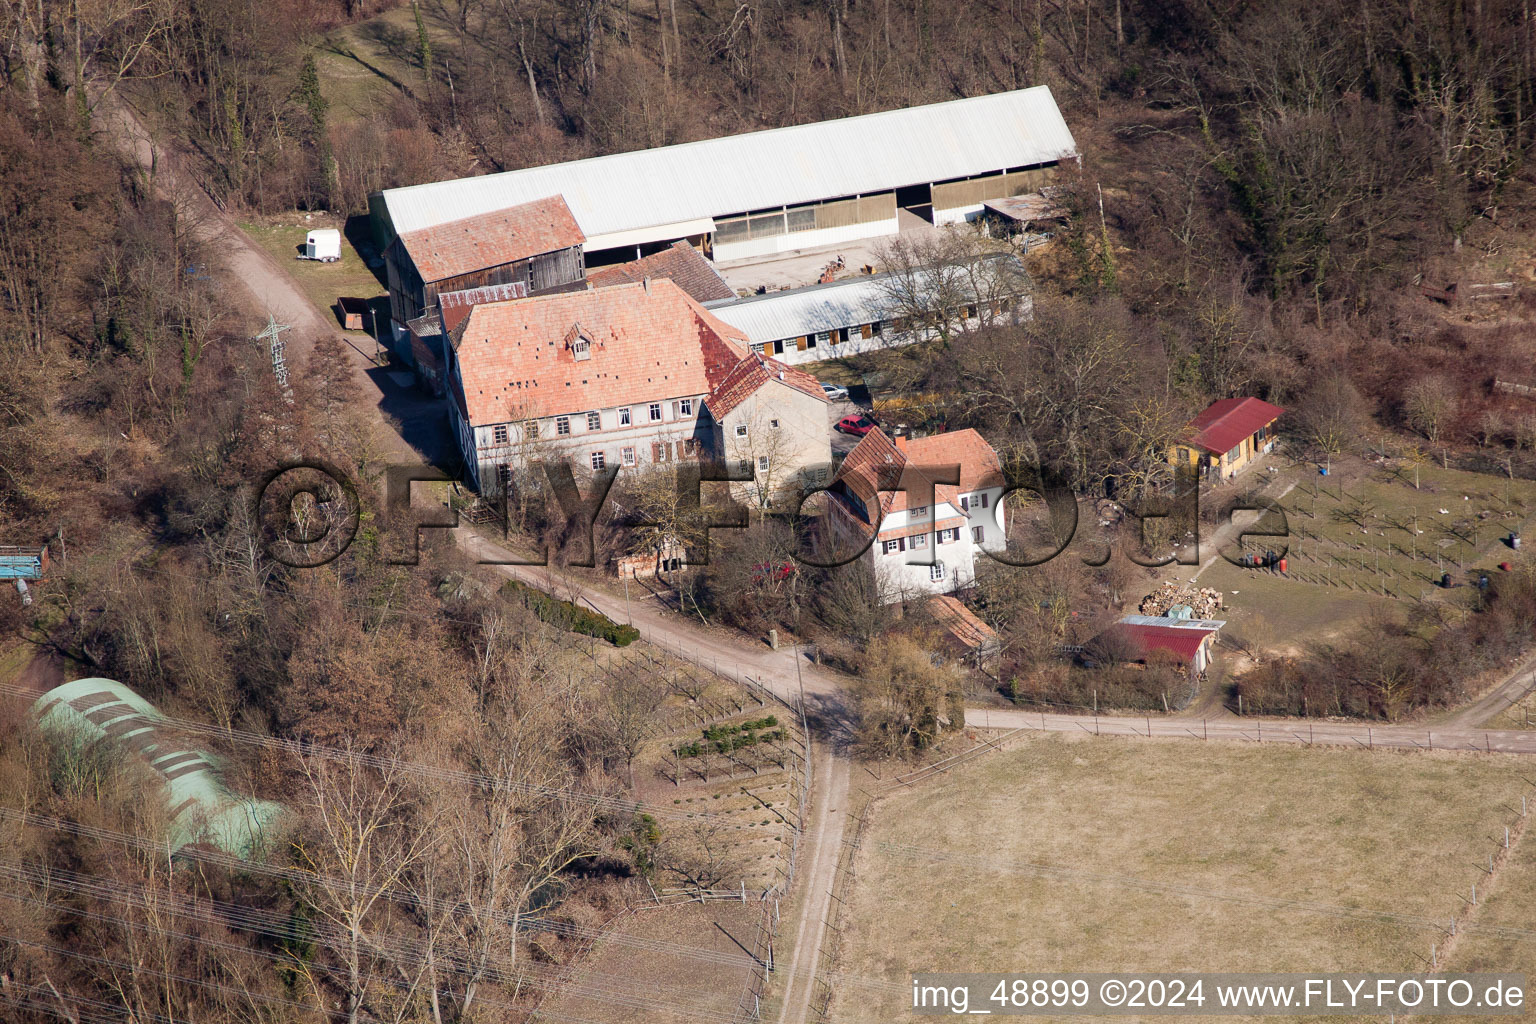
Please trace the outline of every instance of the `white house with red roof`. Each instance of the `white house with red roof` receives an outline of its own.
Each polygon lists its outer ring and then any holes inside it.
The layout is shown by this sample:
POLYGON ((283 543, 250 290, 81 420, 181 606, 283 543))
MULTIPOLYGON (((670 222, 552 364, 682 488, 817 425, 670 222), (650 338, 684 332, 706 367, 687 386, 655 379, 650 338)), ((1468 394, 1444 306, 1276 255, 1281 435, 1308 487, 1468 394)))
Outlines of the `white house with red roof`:
POLYGON ((769 462, 773 471, 795 472, 812 458, 824 466, 831 456, 825 400, 812 377, 747 352, 744 335, 709 313, 673 280, 648 278, 639 283, 501 301, 442 306, 447 332, 445 379, 450 421, 464 461, 466 481, 482 494, 500 493, 514 470, 536 460, 565 456, 579 469, 632 468, 729 455, 715 444, 721 433, 708 405, 733 424, 759 418, 795 439, 769 462))
POLYGON ((830 484, 827 517, 831 534, 839 551, 857 550, 873 567, 884 604, 953 591, 973 583, 977 558, 984 552, 1002 550, 1006 545, 1006 523, 1001 501, 1005 486, 997 453, 975 430, 967 429, 918 438, 890 438, 878 428, 872 429, 849 454, 830 484))
POLYGON ((1222 399, 1212 403, 1187 425, 1183 439, 1171 450, 1170 459, 1174 466, 1193 466, 1202 477, 1214 472, 1219 479, 1229 479, 1256 458, 1272 449, 1275 437, 1273 423, 1285 412, 1282 408, 1252 397, 1222 399))

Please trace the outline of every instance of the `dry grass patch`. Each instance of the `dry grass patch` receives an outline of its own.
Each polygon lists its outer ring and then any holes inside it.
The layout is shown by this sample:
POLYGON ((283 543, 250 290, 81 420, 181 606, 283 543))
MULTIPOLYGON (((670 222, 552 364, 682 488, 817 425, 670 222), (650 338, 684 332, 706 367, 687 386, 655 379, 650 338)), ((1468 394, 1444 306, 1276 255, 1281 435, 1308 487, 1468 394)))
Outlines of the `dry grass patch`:
POLYGON ((611 934, 636 943, 599 939, 582 962, 570 971, 565 989, 544 1002, 540 1019, 577 1020, 631 1024, 688 1024, 702 1020, 726 1020, 734 1013, 750 978, 750 961, 737 942, 751 949, 759 908, 753 904, 715 902, 632 913, 616 922, 611 934), (688 951, 646 949, 643 942, 658 941, 688 947, 688 951))
MULTIPOLYGON (((1527 834, 1517 843, 1504 864, 1499 868, 1491 892, 1486 881, 1479 879, 1480 905, 1463 919, 1471 928, 1463 926, 1441 966, 1442 970, 1454 972, 1521 972, 1536 979, 1536 835, 1527 834)), ((1508 1017, 1468 1017, 1458 1017, 1458 1022, 1509 1020, 1508 1017)), ((1465 885, 1470 885, 1475 876, 1468 874, 1465 885)))
POLYGON ((832 1019, 839 1022, 904 1020, 902 993, 913 971, 1225 971, 1420 970, 1434 931, 1420 919, 1449 920, 1488 845, 1487 834, 1518 802, 1525 762, 1467 756, 1397 754, 1210 744, 1156 744, 1040 736, 1011 751, 986 758, 930 784, 877 801, 856 860, 832 1019))

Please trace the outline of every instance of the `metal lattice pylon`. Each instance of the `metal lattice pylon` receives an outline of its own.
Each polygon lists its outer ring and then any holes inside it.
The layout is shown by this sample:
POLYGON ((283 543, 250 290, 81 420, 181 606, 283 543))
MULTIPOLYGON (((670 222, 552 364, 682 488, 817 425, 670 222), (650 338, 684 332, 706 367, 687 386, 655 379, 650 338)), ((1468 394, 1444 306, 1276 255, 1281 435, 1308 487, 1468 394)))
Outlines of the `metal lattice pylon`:
POLYGON ((290 330, 291 326, 277 323, 273 314, 269 310, 269 323, 254 339, 258 341, 268 341, 274 375, 280 388, 288 390, 288 377, 285 356, 285 344, 279 336, 284 332, 290 330))

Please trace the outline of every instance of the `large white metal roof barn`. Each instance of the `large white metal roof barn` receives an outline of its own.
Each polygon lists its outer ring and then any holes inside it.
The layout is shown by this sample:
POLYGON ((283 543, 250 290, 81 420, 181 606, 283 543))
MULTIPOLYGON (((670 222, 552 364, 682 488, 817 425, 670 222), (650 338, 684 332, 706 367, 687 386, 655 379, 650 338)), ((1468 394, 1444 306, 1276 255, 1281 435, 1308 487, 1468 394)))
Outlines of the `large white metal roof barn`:
POLYGON ((475 177, 385 190, 373 206, 387 236, 475 217, 553 195, 563 196, 586 238, 587 253, 623 252, 691 237, 707 247, 717 260, 867 237, 896 230, 897 207, 913 209, 930 221, 955 220, 978 207, 988 191, 1007 196, 1038 188, 1040 178, 1029 174, 1075 156, 1075 142, 1046 86, 475 177))

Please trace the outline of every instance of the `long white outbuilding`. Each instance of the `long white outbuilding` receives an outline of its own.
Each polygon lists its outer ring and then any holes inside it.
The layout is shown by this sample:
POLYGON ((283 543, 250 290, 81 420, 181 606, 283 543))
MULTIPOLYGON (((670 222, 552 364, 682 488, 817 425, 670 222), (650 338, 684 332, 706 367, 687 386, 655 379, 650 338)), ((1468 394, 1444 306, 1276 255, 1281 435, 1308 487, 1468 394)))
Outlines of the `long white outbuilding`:
POLYGON ((372 196, 372 211, 386 242, 396 235, 475 217, 554 195, 562 196, 584 234, 587 266, 630 259, 686 238, 717 261, 755 257, 895 233, 901 211, 940 224, 979 214, 985 200, 1037 191, 1055 166, 1076 156, 1076 144, 1047 86, 1026 89, 487 175, 390 189, 372 196))

